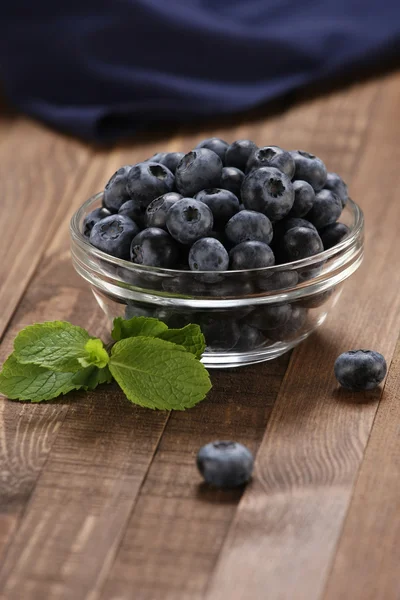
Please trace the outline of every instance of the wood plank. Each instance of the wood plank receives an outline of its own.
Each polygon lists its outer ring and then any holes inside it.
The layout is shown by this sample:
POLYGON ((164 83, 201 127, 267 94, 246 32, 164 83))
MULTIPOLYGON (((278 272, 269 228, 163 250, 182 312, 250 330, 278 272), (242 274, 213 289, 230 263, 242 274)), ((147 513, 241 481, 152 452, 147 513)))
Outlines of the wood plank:
POLYGON ((400 584, 398 570, 400 559, 399 541, 400 537, 400 452, 399 441, 400 419, 399 412, 400 390, 400 339, 399 339, 371 434, 337 551, 324 598, 330 600, 345 598, 350 589, 352 600, 397 600, 400 596, 400 584))
POLYGON ((221 492, 204 485, 195 465, 196 453, 203 444, 216 439, 237 439, 256 453, 288 363, 288 355, 276 361, 242 369, 212 373, 213 389, 208 399, 190 411, 172 414, 169 420, 121 544, 115 565, 100 598, 133 598, 139 600, 164 599, 180 597, 200 600, 209 574, 213 567, 242 493, 242 489, 221 492))
POLYGON ((82 176, 89 157, 89 149, 80 142, 66 138, 26 119, 20 118, 10 130, 4 133, 7 137, 0 146, 0 191, 2 215, 6 217, 7 227, 3 228, 0 238, 0 340, 3 335, 8 322, 58 225, 68 210, 72 193, 82 176))
MULTIPOLYGON (((0 491, 0 551, 3 555, 0 577, 0 597, 10 599, 76 598, 85 596, 95 584, 121 536, 126 522, 168 416, 166 412, 153 412, 131 406, 116 387, 107 387, 103 392, 70 394, 67 400, 35 405, 3 402, 0 418, 0 469, 4 477, 0 491)), ((1 362, 9 352, 17 330, 30 322, 54 319, 66 319, 89 329, 92 334, 101 336, 108 326, 86 283, 75 274, 70 261, 68 223, 64 219, 47 251, 41 265, 19 307, 1 349, 1 362)), ((84 179, 70 201, 70 213, 92 193, 102 187, 109 174, 122 164, 143 157, 156 150, 153 144, 111 153, 99 153, 94 156, 84 179)))
MULTIPOLYGON (((199 493, 197 486, 199 478, 194 465, 195 453, 204 442, 224 435, 242 441, 255 448, 258 444, 268 416, 260 412, 265 393, 259 395, 260 407, 255 402, 254 390, 268 389, 268 403, 271 408, 278 392, 284 372, 274 372, 280 361, 239 371, 229 374, 229 395, 225 391, 227 374, 217 373, 213 398, 220 400, 212 409, 217 412, 220 423, 214 424, 213 436, 208 421, 209 408, 208 403, 184 415, 173 415, 167 424, 159 449, 149 471, 102 595, 103 600, 116 597, 123 599, 148 600, 160 597, 167 600, 201 599, 203 595, 240 500, 241 492, 228 495, 216 492, 199 493), (232 400, 240 409, 240 425, 231 424, 232 400), (251 412, 245 410, 250 400, 251 412), (254 434, 248 434, 254 427, 254 434)), ((378 88, 374 81, 311 102, 311 108, 306 104, 301 104, 259 122, 243 125, 233 132, 222 128, 213 133, 227 139, 250 137, 260 144, 275 143, 290 147, 299 146, 321 151, 328 162, 337 165, 338 155, 334 143, 331 155, 325 141, 326 127, 329 135, 335 139, 334 120, 330 117, 349 111, 348 95, 354 98, 351 110, 364 113, 364 121, 346 118, 335 125, 338 136, 345 130, 352 139, 351 152, 342 154, 339 169, 349 175, 360 150, 368 120, 378 88), (324 135, 320 141, 320 128, 324 135)))
POLYGON ((339 352, 354 347, 371 347, 383 352, 389 362, 393 354, 400 326, 399 270, 387 268, 400 253, 397 201, 393 191, 400 187, 400 173, 394 159, 398 148, 400 92, 400 74, 394 74, 384 80, 372 115, 365 152, 361 157, 351 188, 354 198, 358 199, 366 214, 367 226, 367 241, 365 262, 361 269, 347 284, 336 308, 321 331, 294 351, 286 378, 274 407, 258 456, 255 481, 243 497, 234 523, 228 536, 207 595, 207 600, 244 599, 314 600, 321 596, 328 571, 351 497, 352 490, 376 412, 380 391, 367 394, 365 404, 356 401, 353 395, 337 389, 333 374, 333 363, 339 352))

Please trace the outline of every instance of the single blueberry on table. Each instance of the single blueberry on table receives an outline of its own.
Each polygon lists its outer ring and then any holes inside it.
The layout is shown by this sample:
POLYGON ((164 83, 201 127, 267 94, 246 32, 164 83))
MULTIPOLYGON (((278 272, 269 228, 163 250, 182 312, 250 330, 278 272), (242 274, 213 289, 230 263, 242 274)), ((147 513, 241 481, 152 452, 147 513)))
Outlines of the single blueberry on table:
POLYGON ((354 350, 342 353, 336 360, 334 366, 334 371, 336 378, 341 385, 345 388, 352 391, 357 391, 370 390, 376 388, 383 380, 387 371, 387 367, 385 359, 382 354, 375 351, 359 349, 361 350, 354 350))
POLYGON ((239 198, 240 198, 241 194, 241 187, 245 176, 242 171, 234 167, 224 167, 222 170, 220 186, 223 189, 229 190, 239 198))
POLYGON ((345 238, 350 232, 349 227, 342 223, 337 222, 327 226, 319 231, 320 236, 324 246, 325 250, 332 248, 345 238))
POLYGON ((213 214, 214 222, 216 227, 224 227, 228 220, 239 211, 239 199, 230 191, 218 188, 203 189, 195 195, 195 199, 205 203, 209 207, 213 214))
POLYGON ((130 252, 130 246, 133 238, 138 234, 139 230, 138 225, 128 217, 121 215, 110 215, 95 224, 90 234, 90 243, 95 247, 102 251, 115 257, 128 260, 130 252))
POLYGON ((133 166, 128 173, 127 182, 127 188, 130 198, 137 200, 143 208, 146 208, 151 201, 160 196, 172 190, 174 185, 174 176, 169 169, 160 163, 152 162, 144 162, 133 166))
POLYGON ((324 162, 314 155, 300 150, 290 151, 295 163, 295 168, 294 179, 304 180, 310 184, 316 192, 321 190, 325 185, 327 178, 327 171, 324 162))
POLYGON ((119 209, 118 214, 126 216, 133 220, 139 227, 143 227, 145 224, 145 213, 143 208, 137 200, 131 199, 124 203, 119 209))
POLYGON ((304 181, 300 180, 296 180, 293 182, 294 192, 294 202, 291 210, 288 217, 302 217, 306 215, 311 209, 314 203, 315 199, 315 194, 314 190, 310 184, 304 181))
POLYGON ((249 351, 258 348, 263 345, 266 341, 265 337, 260 330, 245 323, 240 326, 240 337, 234 349, 240 351, 249 351))
POLYGON ((347 204, 348 198, 348 189, 346 184, 343 180, 339 175, 335 173, 329 172, 327 175, 327 179, 325 183, 324 188, 330 190, 336 194, 340 198, 343 208, 347 204))
POLYGON ((184 196, 189 197, 204 189, 218 187, 221 177, 223 164, 219 156, 214 152, 206 148, 200 148, 192 151, 185 155, 177 166, 175 174, 175 181, 177 190, 184 196))
POLYGON ((257 150, 258 146, 254 142, 250 140, 236 140, 227 148, 225 156, 225 162, 226 166, 235 167, 243 172, 245 171, 248 160, 253 152, 257 150))
POLYGON ((292 207, 294 202, 294 189, 289 177, 283 173, 278 169, 271 167, 261 167, 250 172, 244 180, 241 192, 242 201, 247 209, 257 211, 264 214, 273 221, 277 221, 282 219, 288 214, 292 207))
POLYGON ((222 244, 216 239, 207 237, 197 240, 190 249, 188 258, 189 266, 192 271, 224 271, 229 269, 229 257, 228 253, 222 244))
POLYGON ((183 244, 191 244, 203 237, 207 237, 208 233, 211 232, 213 225, 213 217, 212 212, 208 206, 202 202, 191 198, 184 198, 174 203, 172 207, 168 210, 166 221, 167 229, 174 239, 183 244))
POLYGON ((147 227, 157 227, 162 229, 166 229, 166 219, 167 213, 173 204, 182 198, 182 196, 175 192, 169 192, 152 201, 147 207, 145 214, 145 222, 147 227))
POLYGON ((287 303, 283 303, 279 304, 268 304, 257 306, 246 318, 246 323, 262 331, 268 331, 285 325, 290 319, 292 311, 292 306, 287 303))
POLYGON ((273 228, 271 222, 268 217, 261 213, 251 210, 244 210, 239 212, 230 219, 226 225, 225 230, 225 234, 232 244, 239 244, 246 241, 260 241, 269 245, 273 237, 273 228))
POLYGON ((196 149, 203 148, 209 149, 217 154, 220 158, 223 163, 225 159, 225 154, 228 147, 229 146, 227 142, 217 137, 207 139, 203 140, 196 146, 196 149))
POLYGON ((103 207, 95 209, 88 214, 84 219, 83 224, 83 234, 87 237, 89 237, 91 231, 96 223, 103 219, 111 214, 110 211, 103 207))
POLYGON ((243 445, 233 441, 216 441, 203 446, 199 451, 197 457, 197 466, 201 474, 207 483, 218 488, 232 488, 240 486, 249 481, 253 472, 254 461, 252 453, 243 445))
POLYGON ((339 197, 329 190, 324 189, 316 194, 314 203, 312 208, 306 215, 307 220, 314 224, 317 229, 323 228, 335 222, 340 216, 343 207, 339 197))
POLYGON ((131 165, 125 165, 118 169, 106 184, 103 197, 103 206, 113 213, 117 212, 124 203, 131 198, 131 196, 127 188, 128 179, 128 175, 132 167, 131 165))
POLYGON ((131 243, 130 258, 133 263, 163 268, 174 268, 178 255, 178 248, 177 244, 165 230, 153 226, 142 231, 135 236, 131 243))
POLYGON ((281 250, 284 258, 286 262, 290 262, 310 257, 323 251, 324 249, 322 242, 317 232, 309 228, 303 227, 296 227, 298 228, 293 228, 286 232, 282 239, 281 250))
POLYGON ((246 166, 246 172, 263 167, 275 167, 287 175, 291 180, 295 171, 295 163, 291 153, 277 146, 267 146, 255 150, 250 156, 246 166))
POLYGON ((229 253, 230 266, 231 270, 242 270, 263 268, 271 266, 275 264, 275 260, 274 253, 268 245, 259 241, 245 241, 233 247, 229 253))

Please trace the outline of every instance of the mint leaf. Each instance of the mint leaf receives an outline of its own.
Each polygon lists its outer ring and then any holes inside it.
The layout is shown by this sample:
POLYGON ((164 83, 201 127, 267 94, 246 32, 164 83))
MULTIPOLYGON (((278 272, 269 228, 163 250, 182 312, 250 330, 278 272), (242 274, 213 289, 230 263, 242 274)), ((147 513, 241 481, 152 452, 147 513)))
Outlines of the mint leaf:
POLYGON ((154 409, 171 410, 169 409, 181 410, 194 406, 203 399, 211 387, 209 376, 204 366, 190 353, 182 347, 161 339, 145 337, 136 337, 118 341, 112 349, 109 366, 111 373, 122 389, 129 400, 138 405, 154 409))
POLYGON ((105 383, 110 383, 113 378, 109 370, 108 366, 100 369, 94 365, 91 365, 86 368, 81 370, 74 374, 73 382, 87 391, 88 390, 93 390, 99 385, 105 383))
POLYGON ((7 359, 0 374, 0 392, 10 399, 27 400, 34 402, 38 402, 55 398, 61 394, 65 394, 74 389, 81 387, 73 381, 74 377, 74 373, 67 373, 50 371, 42 367, 32 364, 22 364, 18 362, 14 352, 7 359))
POLYGON ((188 351, 195 355, 199 360, 206 347, 206 345, 204 337, 199 326, 195 324, 190 324, 180 329, 168 329, 156 337, 183 346, 188 351))
POLYGON ((78 361, 82 367, 89 367, 90 365, 94 365, 100 369, 104 367, 108 364, 109 360, 109 356, 107 352, 104 347, 103 343, 100 339, 94 338, 96 339, 90 339, 86 342, 85 347, 86 356, 78 359, 78 361))
POLYGON ((117 341, 127 338, 139 336, 157 337, 160 334, 168 329, 166 324, 154 318, 146 317, 134 317, 128 320, 125 320, 120 317, 114 319, 114 326, 111 334, 113 339, 117 341))
POLYGON ((66 322, 56 321, 28 326, 18 334, 14 342, 15 356, 19 363, 38 365, 54 371, 67 372, 75 372, 83 368, 78 359, 86 358, 88 354, 85 347, 90 338, 89 334, 83 329, 66 322))

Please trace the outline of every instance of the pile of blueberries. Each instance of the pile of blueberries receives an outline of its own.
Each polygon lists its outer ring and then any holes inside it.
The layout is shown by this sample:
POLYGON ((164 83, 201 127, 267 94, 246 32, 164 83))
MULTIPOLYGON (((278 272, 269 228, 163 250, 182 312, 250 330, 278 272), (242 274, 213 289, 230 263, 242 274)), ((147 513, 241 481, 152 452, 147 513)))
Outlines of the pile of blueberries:
POLYGON ((318 157, 303 151, 288 151, 276 146, 257 147, 251 140, 239 140, 229 144, 217 137, 203 141, 190 153, 160 153, 138 164, 121 167, 105 185, 103 207, 95 210, 85 218, 84 233, 95 247, 113 256, 139 264, 162 268, 197 271, 249 270, 289 262, 312 256, 335 245, 349 233, 348 226, 337 221, 348 198, 347 187, 339 175, 327 172, 325 165, 318 157))
MULTIPOLYGON (((283 264, 312 256, 339 243, 350 232, 346 225, 337 221, 348 199, 347 187, 339 175, 327 172, 325 165, 318 157, 303 151, 288 151, 276 146, 257 147, 251 140, 239 140, 229 144, 217 137, 203 141, 189 153, 160 153, 136 165, 121 167, 106 184, 103 197, 103 207, 95 210, 85 218, 83 232, 93 246, 111 255, 138 264, 179 271, 160 278, 150 272, 134 273, 121 266, 121 277, 139 287, 181 294, 224 297, 272 291, 294 287, 300 281, 314 277, 322 269, 323 261, 318 261, 309 267, 281 269, 273 273, 247 270, 283 264)), ((125 316, 152 316, 164 321, 171 327, 181 327, 190 322, 199 324, 205 336, 209 352, 252 350, 264 345, 293 339, 306 324, 308 309, 323 305, 333 290, 290 303, 270 304, 226 310, 182 311, 128 301, 125 316)))

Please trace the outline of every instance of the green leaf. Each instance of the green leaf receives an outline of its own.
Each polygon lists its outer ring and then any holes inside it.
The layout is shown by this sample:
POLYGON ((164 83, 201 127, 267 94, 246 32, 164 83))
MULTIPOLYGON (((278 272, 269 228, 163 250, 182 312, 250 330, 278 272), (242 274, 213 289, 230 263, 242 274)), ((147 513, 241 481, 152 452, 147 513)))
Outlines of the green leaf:
POLYGON ((67 372, 75 372, 83 368, 78 360, 87 357, 86 344, 90 338, 89 334, 83 329, 66 322, 55 321, 28 326, 18 334, 14 342, 15 356, 19 363, 38 365, 54 371, 67 372))
POLYGON ((73 378, 73 382, 87 391, 88 390, 93 390, 99 385, 105 383, 110 383, 113 378, 109 370, 108 365, 100 369, 94 365, 91 365, 75 373, 73 378))
POLYGON ((43 400, 50 400, 57 397, 61 394, 65 394, 74 389, 79 389, 80 385, 74 382, 74 373, 54 372, 33 364, 22 364, 18 362, 14 352, 7 359, 0 374, 0 392, 10 399, 27 400, 34 402, 39 402, 43 400))
POLYGON ((188 351, 195 355, 199 360, 206 347, 206 345, 204 337, 199 326, 195 324, 190 324, 180 329, 168 329, 156 337, 183 346, 188 351))
POLYGON ((97 339, 90 339, 86 342, 85 346, 86 356, 78 359, 78 361, 83 368, 91 366, 89 365, 94 365, 100 369, 104 367, 108 364, 109 360, 109 355, 105 349, 102 340, 95 338, 97 339))
POLYGON ((119 317, 114 320, 114 326, 111 334, 113 339, 116 341, 132 337, 142 336, 149 337, 156 337, 160 334, 168 329, 166 324, 154 318, 146 317, 134 317, 128 320, 125 320, 119 317))
POLYGON ((169 409, 181 410, 194 406, 203 399, 211 387, 209 376, 204 366, 190 353, 182 347, 158 338, 134 337, 117 342, 112 349, 109 367, 112 374, 130 401, 138 405, 154 409, 171 410, 169 409))

